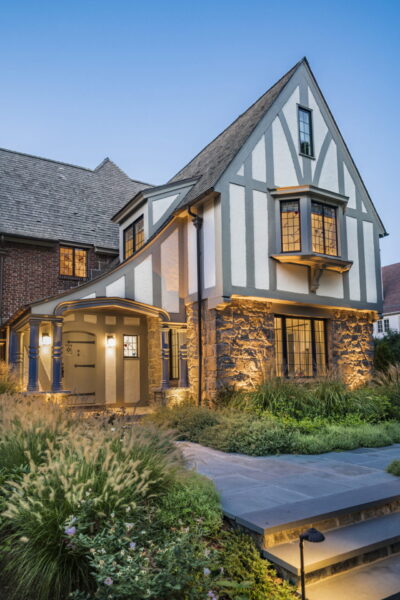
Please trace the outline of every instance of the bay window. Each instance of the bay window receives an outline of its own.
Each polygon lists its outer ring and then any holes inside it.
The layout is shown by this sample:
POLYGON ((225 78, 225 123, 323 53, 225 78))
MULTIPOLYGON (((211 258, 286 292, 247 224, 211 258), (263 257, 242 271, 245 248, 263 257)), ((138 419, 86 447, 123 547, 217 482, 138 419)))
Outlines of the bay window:
POLYGON ((282 252, 295 252, 301 250, 300 213, 299 202, 297 199, 292 201, 282 201, 280 206, 281 214, 281 240, 282 252))
POLYGON ((333 256, 337 256, 338 254, 337 233, 336 214, 336 208, 318 202, 312 201, 311 206, 312 241, 312 251, 318 253, 333 256))

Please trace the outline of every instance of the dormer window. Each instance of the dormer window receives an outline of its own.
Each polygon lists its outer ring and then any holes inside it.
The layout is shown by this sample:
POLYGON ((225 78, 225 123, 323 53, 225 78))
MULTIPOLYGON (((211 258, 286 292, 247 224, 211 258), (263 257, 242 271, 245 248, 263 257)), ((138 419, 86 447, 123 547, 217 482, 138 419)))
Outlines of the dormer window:
POLYGON ((312 245, 312 251, 316 253, 332 256, 338 256, 337 232, 336 213, 336 208, 318 202, 312 201, 311 206, 312 245))
POLYGON ((130 225, 124 230, 124 260, 131 256, 143 246, 145 242, 144 233, 144 218, 142 214, 138 219, 137 219, 130 225))
POLYGON ((313 139, 312 124, 311 111, 302 107, 298 107, 299 134, 300 149, 300 153, 306 156, 313 157, 313 139))

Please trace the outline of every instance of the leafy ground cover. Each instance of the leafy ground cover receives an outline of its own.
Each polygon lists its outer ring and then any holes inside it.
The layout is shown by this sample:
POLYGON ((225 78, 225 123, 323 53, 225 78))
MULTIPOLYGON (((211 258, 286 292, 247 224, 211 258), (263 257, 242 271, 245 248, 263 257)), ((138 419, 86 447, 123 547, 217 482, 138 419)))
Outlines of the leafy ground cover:
POLYGON ((0 550, 3 583, 2 598, 24 600, 126 600, 130 599, 169 600, 240 600, 289 600, 295 598, 292 587, 277 578, 273 570, 260 556, 250 538, 223 526, 218 497, 212 484, 206 479, 185 469, 183 459, 170 434, 151 423, 134 427, 116 419, 112 424, 102 419, 80 419, 41 399, 2 394, 0 399, 0 550))
POLYGON ((212 409, 196 407, 190 404, 169 408, 160 409, 148 417, 151 422, 168 427, 175 431, 176 439, 192 441, 224 451, 258 455, 285 453, 316 454, 336 450, 349 450, 361 447, 378 447, 400 442, 400 369, 398 365, 393 365, 377 376, 377 384, 351 391, 337 378, 329 377, 317 382, 300 384, 284 379, 272 379, 250 392, 226 392, 220 395, 212 409))
POLYGON ((400 477, 400 460, 393 460, 387 468, 387 472, 393 475, 400 477))

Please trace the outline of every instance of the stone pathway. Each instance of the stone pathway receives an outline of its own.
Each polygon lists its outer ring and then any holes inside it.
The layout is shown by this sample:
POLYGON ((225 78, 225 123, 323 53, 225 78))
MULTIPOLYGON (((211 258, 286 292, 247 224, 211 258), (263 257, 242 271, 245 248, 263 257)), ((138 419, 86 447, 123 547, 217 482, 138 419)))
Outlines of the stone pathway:
POLYGON ((229 454, 188 442, 179 442, 180 446, 188 460, 189 465, 212 480, 220 494, 222 506, 225 514, 231 517, 237 517, 243 514, 312 498, 324 497, 329 495, 396 480, 400 480, 384 471, 392 459, 400 459, 400 443, 387 447, 370 449, 366 448, 343 452, 333 452, 317 455, 286 455, 263 457, 254 457, 238 454, 229 454))

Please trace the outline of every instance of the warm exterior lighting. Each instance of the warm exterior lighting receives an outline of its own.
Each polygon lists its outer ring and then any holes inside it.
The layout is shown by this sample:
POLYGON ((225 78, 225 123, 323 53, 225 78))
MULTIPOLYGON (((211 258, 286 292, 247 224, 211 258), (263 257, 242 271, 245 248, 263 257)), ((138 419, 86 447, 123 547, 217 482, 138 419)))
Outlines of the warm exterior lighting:
POLYGON ((319 543, 325 541, 325 536, 321 532, 314 528, 310 528, 299 536, 300 557, 301 577, 301 594, 302 600, 306 600, 305 585, 304 560, 304 555, 303 542, 308 541, 312 543, 319 543))
POLYGON ((41 338, 42 346, 50 346, 51 344, 51 338, 49 334, 47 333, 43 333, 41 338))
POLYGON ((116 345, 116 340, 114 335, 107 335, 106 340, 107 349, 108 348, 114 348, 116 345))

